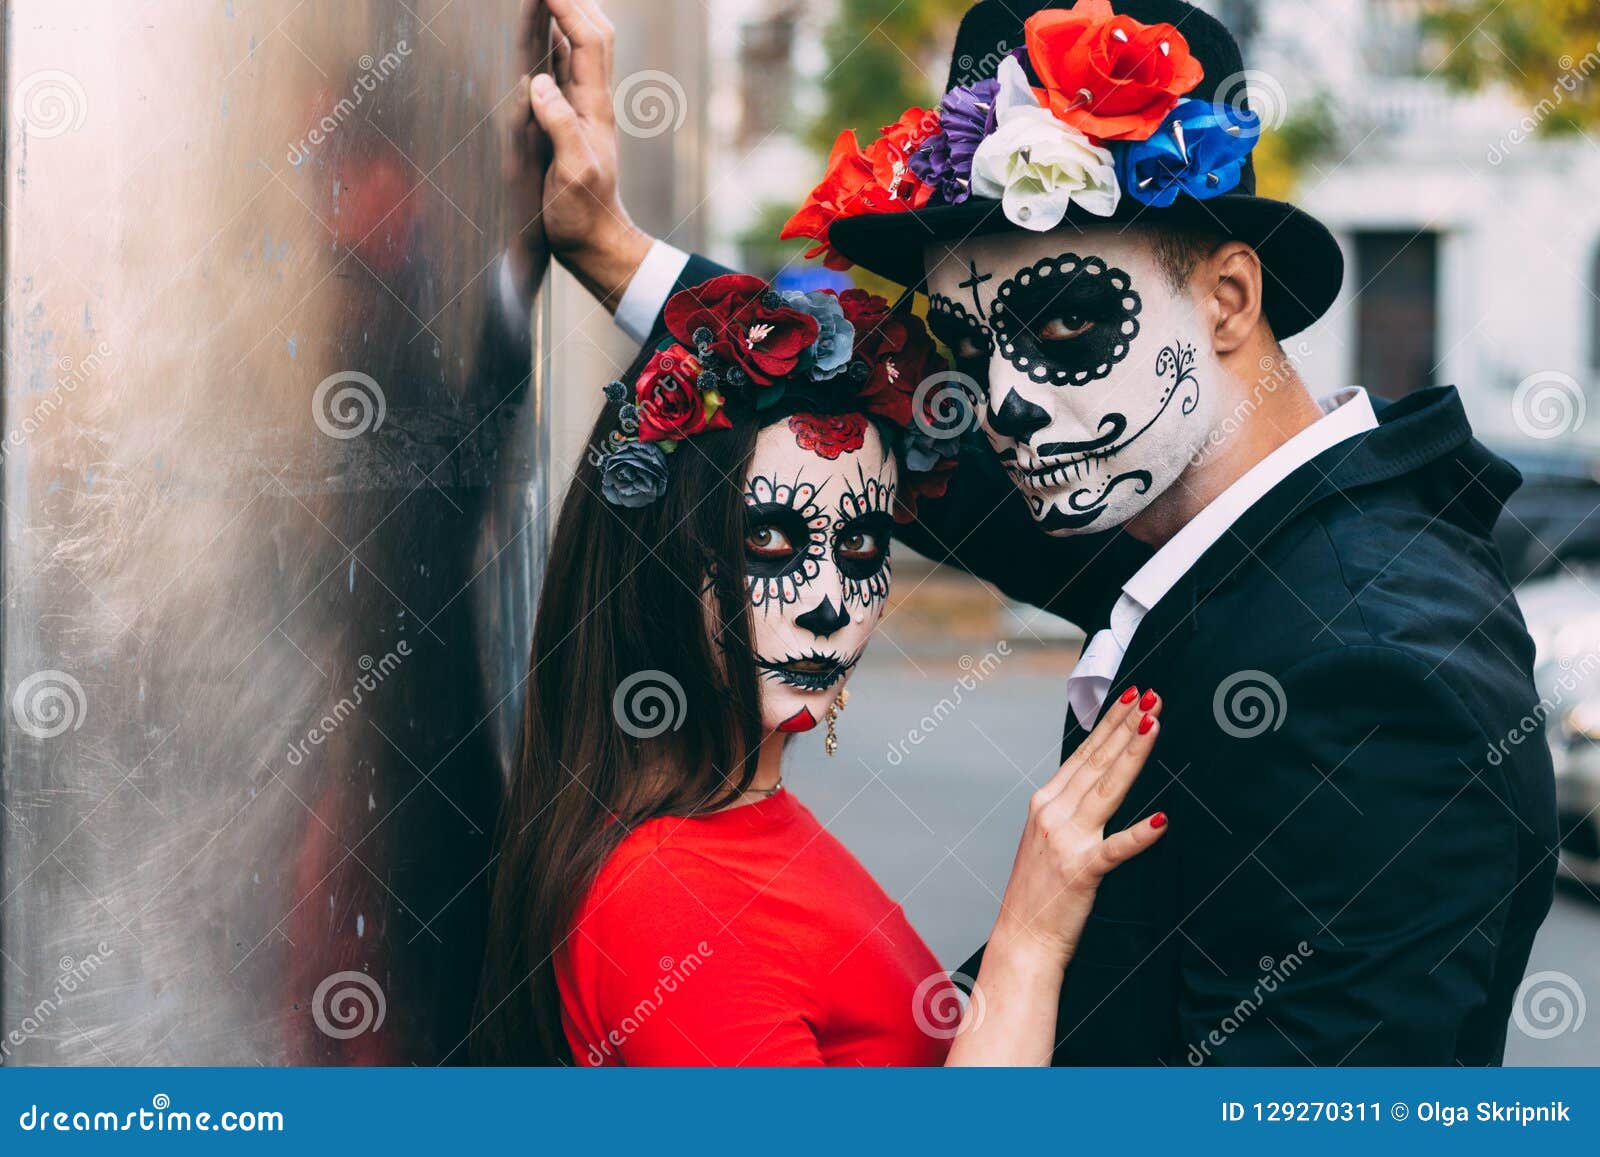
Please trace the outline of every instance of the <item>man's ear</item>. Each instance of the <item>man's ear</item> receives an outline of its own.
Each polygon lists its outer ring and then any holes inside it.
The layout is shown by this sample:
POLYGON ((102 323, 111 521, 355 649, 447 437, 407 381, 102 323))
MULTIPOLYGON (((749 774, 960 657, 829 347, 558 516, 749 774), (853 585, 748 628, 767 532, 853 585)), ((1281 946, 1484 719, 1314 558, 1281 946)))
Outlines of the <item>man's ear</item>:
POLYGON ((1231 354, 1246 342, 1261 319, 1263 275, 1260 260, 1254 249, 1241 241, 1227 241, 1217 248, 1196 272, 1201 279, 1197 288, 1207 295, 1212 318, 1214 351, 1219 355, 1231 354))

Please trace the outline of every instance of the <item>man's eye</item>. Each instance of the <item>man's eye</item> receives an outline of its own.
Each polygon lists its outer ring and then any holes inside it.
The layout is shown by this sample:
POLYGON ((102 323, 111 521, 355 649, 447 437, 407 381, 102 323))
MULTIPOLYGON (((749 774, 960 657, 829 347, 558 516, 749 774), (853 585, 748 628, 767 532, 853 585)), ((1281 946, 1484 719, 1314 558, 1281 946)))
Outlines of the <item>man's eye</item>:
POLYGON ((1096 322, 1073 315, 1065 315, 1051 318, 1036 331, 1036 336, 1042 341, 1067 341, 1084 335, 1094 328, 1096 322))
POLYGON ((781 558, 793 554, 795 549, 785 534, 775 526, 765 526, 749 530, 745 539, 745 549, 748 555, 765 559, 781 558))
POLYGON ((858 561, 870 561, 877 556, 879 549, 877 536, 870 533, 856 532, 841 536, 837 546, 837 552, 841 558, 858 561))

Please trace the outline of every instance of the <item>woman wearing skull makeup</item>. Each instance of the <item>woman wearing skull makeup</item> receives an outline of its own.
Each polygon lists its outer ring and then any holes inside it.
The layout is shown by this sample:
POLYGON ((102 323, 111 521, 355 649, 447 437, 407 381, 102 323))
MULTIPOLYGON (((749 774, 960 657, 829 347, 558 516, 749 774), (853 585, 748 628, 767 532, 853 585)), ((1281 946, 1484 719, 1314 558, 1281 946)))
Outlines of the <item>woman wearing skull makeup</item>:
POLYGON ((952 459, 914 418, 913 385, 941 367, 919 320, 859 291, 778 294, 756 279, 729 274, 676 295, 663 315, 667 332, 614 384, 559 518, 537 618, 520 758, 504 811, 474 1051, 486 1063, 817 1065, 1048 1064, 1062 978, 1104 873, 1160 839, 1166 820, 1160 813, 1108 836, 1103 827, 1140 770, 1158 732, 1159 696, 1129 688, 1084 746, 1033 798, 1000 913, 967 1007, 892 899, 781 782, 786 742, 826 722, 829 748, 846 681, 883 615, 890 584, 888 550, 895 513, 936 488, 952 459))

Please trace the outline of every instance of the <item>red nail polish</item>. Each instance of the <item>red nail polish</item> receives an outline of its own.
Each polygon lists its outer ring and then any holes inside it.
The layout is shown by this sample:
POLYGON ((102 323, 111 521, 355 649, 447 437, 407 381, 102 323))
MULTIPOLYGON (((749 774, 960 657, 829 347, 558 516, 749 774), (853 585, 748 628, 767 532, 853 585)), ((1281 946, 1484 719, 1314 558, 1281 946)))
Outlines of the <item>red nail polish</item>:
POLYGON ((1143 736, 1150 731, 1154 724, 1154 718, 1146 713, 1141 720, 1138 727, 1138 733, 1143 736))
POLYGON ((1164 812, 1159 812, 1151 817, 1150 822, 1151 827, 1155 829, 1160 829, 1166 826, 1167 822, 1167 817, 1164 812))
POLYGON ((1120 699, 1121 703, 1126 704, 1131 703, 1138 694, 1138 690, 1136 686, 1129 686, 1122 695, 1120 699))
POLYGON ((1141 709, 1148 711, 1157 703, 1157 694, 1152 690, 1148 690, 1144 695, 1140 702, 1141 709))

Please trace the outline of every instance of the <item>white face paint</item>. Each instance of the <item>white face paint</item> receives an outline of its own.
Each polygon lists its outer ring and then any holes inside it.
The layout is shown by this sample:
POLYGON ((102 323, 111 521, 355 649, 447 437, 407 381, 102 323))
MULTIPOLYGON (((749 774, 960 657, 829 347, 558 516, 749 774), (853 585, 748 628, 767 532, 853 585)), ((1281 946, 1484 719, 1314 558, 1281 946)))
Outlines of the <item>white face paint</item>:
POLYGON ((993 447, 1042 528, 1055 536, 1100 531, 1122 524, 1147 507, 1183 473, 1213 424, 1219 375, 1203 320, 1187 292, 1173 292, 1146 236, 1135 232, 1061 230, 1047 234, 1007 234, 974 238, 955 248, 929 247, 930 329, 956 353, 957 368, 988 388, 979 419, 993 447))
POLYGON ((802 413, 768 426, 759 434, 746 485, 746 576, 752 604, 752 641, 761 687, 762 724, 765 731, 801 732, 815 727, 838 695, 882 617, 890 585, 889 553, 897 468, 876 429, 862 414, 820 418, 802 413))

